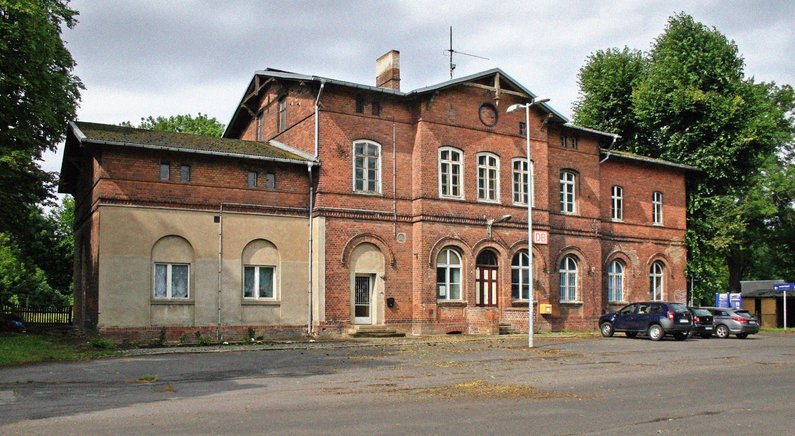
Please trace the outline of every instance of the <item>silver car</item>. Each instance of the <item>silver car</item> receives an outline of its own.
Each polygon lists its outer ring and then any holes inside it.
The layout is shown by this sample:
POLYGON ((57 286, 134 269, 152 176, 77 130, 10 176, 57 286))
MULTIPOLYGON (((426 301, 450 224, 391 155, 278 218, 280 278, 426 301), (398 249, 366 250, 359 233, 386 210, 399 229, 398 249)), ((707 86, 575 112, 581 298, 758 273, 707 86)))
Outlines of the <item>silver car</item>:
POLYGON ((750 334, 755 334, 759 332, 759 321, 748 311, 743 309, 710 307, 704 307, 713 314, 714 333, 719 338, 728 338, 730 334, 734 334, 738 339, 745 339, 750 334))

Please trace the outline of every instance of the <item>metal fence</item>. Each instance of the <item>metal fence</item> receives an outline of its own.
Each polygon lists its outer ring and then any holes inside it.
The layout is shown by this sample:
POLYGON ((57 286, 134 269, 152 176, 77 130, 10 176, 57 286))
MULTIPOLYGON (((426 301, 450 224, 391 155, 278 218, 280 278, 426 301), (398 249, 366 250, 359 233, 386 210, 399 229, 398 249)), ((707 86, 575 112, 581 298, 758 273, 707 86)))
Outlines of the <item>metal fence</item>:
POLYGON ((28 325, 39 325, 48 326, 71 325, 73 314, 73 306, 67 306, 56 308, 35 308, 16 306, 2 306, 2 314, 11 314, 19 316, 28 325))

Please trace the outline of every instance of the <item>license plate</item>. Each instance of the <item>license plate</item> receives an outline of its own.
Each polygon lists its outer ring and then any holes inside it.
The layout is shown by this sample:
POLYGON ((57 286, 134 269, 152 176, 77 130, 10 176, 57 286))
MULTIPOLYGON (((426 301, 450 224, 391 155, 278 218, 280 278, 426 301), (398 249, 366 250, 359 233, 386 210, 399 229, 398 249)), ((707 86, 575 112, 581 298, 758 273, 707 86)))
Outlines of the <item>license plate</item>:
POLYGON ((754 321, 749 321, 749 324, 755 324, 758 322, 754 321))
POLYGON ((683 323, 689 323, 689 320, 685 319, 680 319, 680 321, 678 322, 683 323))
POLYGON ((712 329, 711 325, 710 327, 705 327, 705 330, 712 330, 712 329))

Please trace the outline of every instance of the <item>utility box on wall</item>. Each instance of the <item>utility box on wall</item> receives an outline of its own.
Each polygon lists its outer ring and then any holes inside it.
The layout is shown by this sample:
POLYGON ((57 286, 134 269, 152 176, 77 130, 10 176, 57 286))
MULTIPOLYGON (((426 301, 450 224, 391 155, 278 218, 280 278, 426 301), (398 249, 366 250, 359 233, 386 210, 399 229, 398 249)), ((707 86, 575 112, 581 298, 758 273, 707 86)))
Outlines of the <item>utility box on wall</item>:
POLYGON ((552 314, 552 305, 550 304, 539 304, 539 313, 543 315, 546 314, 552 314))

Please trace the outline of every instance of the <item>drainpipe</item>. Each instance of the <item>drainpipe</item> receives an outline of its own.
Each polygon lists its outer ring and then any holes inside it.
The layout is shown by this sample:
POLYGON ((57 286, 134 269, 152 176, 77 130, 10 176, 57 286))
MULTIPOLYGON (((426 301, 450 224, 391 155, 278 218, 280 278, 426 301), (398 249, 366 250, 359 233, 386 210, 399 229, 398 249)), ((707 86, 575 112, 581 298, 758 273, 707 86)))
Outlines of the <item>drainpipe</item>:
POLYGON ((607 152, 606 157, 599 162, 600 164, 603 163, 609 159, 610 155, 610 151, 614 145, 619 136, 617 135, 612 135, 613 138, 611 143, 609 147, 607 152))
POLYGON ((393 178, 392 176, 393 188, 393 233, 394 233, 393 237, 397 238, 397 230, 396 225, 397 221, 396 202, 396 129, 395 124, 393 119, 392 132, 392 150, 393 166, 392 170, 393 178))
POLYGON ((221 203, 219 207, 218 253, 217 287, 217 341, 221 342, 222 303, 222 288, 223 246, 223 203, 221 203))
POLYGON ((312 165, 307 165, 309 178, 309 202, 308 225, 309 229, 308 246, 308 308, 307 331, 307 335, 312 335, 313 331, 313 278, 313 220, 312 216, 313 208, 313 197, 314 191, 313 186, 312 165))
POLYGON ((320 83, 320 87, 316 99, 314 107, 314 156, 317 160, 319 153, 319 102, 324 89, 325 81, 321 79, 320 83))

